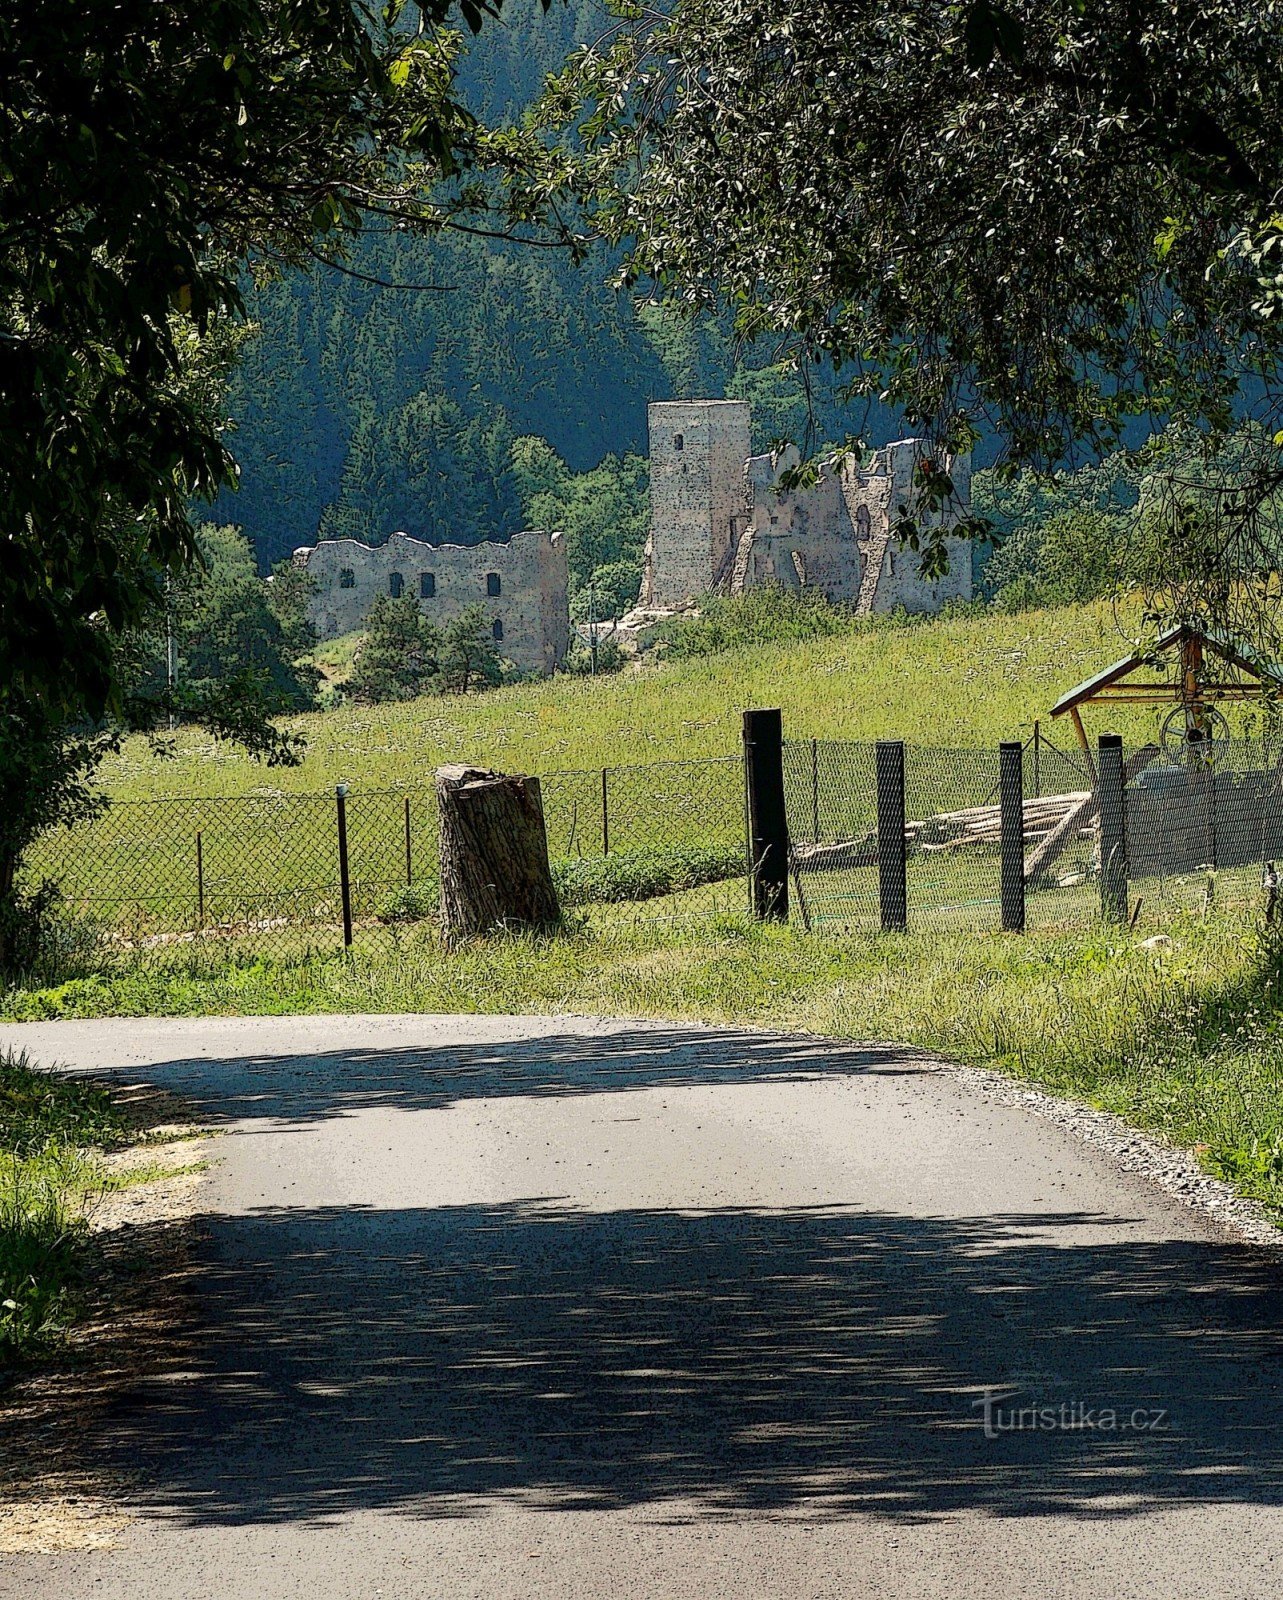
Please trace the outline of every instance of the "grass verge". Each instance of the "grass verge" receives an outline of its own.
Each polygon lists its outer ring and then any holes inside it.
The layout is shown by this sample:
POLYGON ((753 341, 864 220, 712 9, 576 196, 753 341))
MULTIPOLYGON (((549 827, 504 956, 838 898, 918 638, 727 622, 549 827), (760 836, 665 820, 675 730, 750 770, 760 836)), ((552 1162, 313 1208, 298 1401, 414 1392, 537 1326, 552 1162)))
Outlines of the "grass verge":
POLYGON ((35 1069, 24 1053, 0 1052, 0 1379, 57 1348, 82 1307, 89 1259, 90 1218, 95 1205, 105 1195, 193 1170, 153 1160, 112 1159, 112 1155, 140 1142, 135 1117, 129 1103, 115 1100, 100 1084, 35 1069))
POLYGON ((152 1014, 284 1014, 302 1012, 587 1012, 750 1024, 856 1039, 892 1039, 940 1050, 961 1061, 994 1067, 1113 1112, 1182 1146, 1196 1148, 1207 1167, 1283 1214, 1283 945, 1234 914, 1175 914, 1166 925, 1168 945, 1147 950, 1138 936, 1095 926, 980 939, 968 932, 832 938, 758 926, 737 915, 716 913, 691 926, 657 923, 593 927, 551 939, 503 938, 446 953, 426 928, 370 930, 350 955, 301 950, 272 959, 188 948, 163 963, 142 960, 52 989, 11 992, 3 1004, 9 1019, 152 1014))

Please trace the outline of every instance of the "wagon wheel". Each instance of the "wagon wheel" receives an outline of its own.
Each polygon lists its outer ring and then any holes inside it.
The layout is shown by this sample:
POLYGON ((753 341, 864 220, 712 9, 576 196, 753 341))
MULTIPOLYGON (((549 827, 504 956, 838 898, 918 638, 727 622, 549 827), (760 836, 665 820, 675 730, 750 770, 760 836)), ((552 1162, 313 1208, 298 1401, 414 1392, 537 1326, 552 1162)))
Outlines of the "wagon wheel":
POLYGON ((1213 767, 1219 765, 1230 753, 1232 741, 1229 725, 1223 714, 1213 706, 1198 707, 1197 719, 1194 707, 1178 706, 1164 719, 1158 740, 1164 755, 1172 762, 1193 760, 1202 766, 1213 767))

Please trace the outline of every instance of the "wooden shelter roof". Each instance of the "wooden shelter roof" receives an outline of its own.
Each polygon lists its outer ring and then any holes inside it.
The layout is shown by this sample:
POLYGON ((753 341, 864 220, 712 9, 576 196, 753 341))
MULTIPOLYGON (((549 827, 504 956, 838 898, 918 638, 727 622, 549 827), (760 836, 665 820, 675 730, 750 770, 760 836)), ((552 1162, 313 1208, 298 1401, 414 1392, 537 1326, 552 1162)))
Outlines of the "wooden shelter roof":
POLYGON ((1127 682, 1132 672, 1152 664, 1156 655, 1195 643, 1218 657, 1238 674, 1247 674, 1248 683, 1240 675, 1221 684, 1208 684, 1203 692, 1210 699, 1240 699, 1257 696, 1266 685, 1283 691, 1283 666, 1264 659, 1251 645, 1210 629, 1200 629, 1181 622, 1162 632, 1150 648, 1129 654, 1080 683, 1060 697, 1051 710, 1052 717, 1071 712, 1086 702, 1097 700, 1144 702, 1167 700, 1181 695, 1180 682, 1127 682))

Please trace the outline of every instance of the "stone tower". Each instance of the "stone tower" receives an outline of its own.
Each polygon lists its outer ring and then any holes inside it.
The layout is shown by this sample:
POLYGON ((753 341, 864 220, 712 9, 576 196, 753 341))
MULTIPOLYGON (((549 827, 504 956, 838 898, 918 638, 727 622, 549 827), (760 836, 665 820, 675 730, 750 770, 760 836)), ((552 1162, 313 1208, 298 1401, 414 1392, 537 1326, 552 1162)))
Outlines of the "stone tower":
POLYGON ((746 524, 746 465, 750 451, 750 408, 747 402, 731 400, 692 400, 653 403, 648 407, 651 517, 641 597, 644 606, 675 607, 722 584, 733 562, 738 534, 746 524))

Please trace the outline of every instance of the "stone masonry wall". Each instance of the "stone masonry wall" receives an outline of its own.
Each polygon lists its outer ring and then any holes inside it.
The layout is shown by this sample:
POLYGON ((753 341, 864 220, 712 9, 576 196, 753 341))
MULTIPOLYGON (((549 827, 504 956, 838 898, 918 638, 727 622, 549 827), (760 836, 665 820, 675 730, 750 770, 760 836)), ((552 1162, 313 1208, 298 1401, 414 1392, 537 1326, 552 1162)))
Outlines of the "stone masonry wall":
MULTIPOLYGON (((812 589, 860 611, 936 611, 948 598, 971 595, 971 555, 966 540, 946 540, 950 571, 939 580, 921 578, 917 553, 902 548, 889 531, 903 508, 913 509, 913 471, 923 445, 917 440, 898 441, 877 452, 869 466, 824 473, 815 485, 794 491, 778 488, 779 473, 799 459, 792 446, 781 456, 748 456, 751 415, 746 402, 694 400, 656 403, 649 406, 651 514, 641 598, 644 607, 675 607, 714 589, 735 594, 763 584, 812 589)), ((950 463, 957 492, 953 507, 918 516, 925 525, 966 515, 970 506, 970 460, 964 457, 950 463)))
POLYGON ((854 528, 838 478, 826 473, 814 487, 801 491, 781 491, 777 486, 779 473, 798 462, 798 452, 791 446, 782 454, 751 457, 747 463, 750 509, 748 525, 741 537, 730 586, 732 594, 766 583, 788 588, 812 588, 838 603, 854 603, 858 596, 862 565, 854 528))
POLYGON ((750 409, 746 401, 697 401, 653 402, 649 408, 651 518, 641 599, 643 604, 674 607, 712 588, 730 567, 735 537, 745 515, 745 467, 750 447, 750 409))
POLYGON ((415 597, 426 615, 439 624, 448 622, 470 604, 480 603, 488 620, 503 629, 495 648, 522 671, 547 675, 564 661, 569 639, 566 545, 562 534, 527 530, 508 539, 470 546, 427 543, 398 531, 384 545, 372 547, 351 539, 329 540, 296 551, 294 559, 318 582, 310 612, 319 637, 326 640, 360 628, 375 598, 393 592, 394 575, 399 573, 402 593, 415 597), (487 593, 487 576, 497 575, 500 593, 495 597, 487 593), (344 585, 344 573, 351 574, 351 585, 344 585))
MULTIPOLYGON (((971 548, 967 540, 945 539, 950 571, 942 578, 928 581, 919 574, 919 555, 886 535, 902 508, 912 509, 914 498, 913 473, 923 442, 911 439, 895 442, 878 451, 867 469, 848 469, 843 479, 844 496, 866 559, 871 555, 880 564, 870 610, 883 613, 902 606, 910 612, 935 612, 950 598, 970 599, 972 592, 971 548), (868 513, 867 525, 859 512, 862 506, 868 513)), ((970 514, 971 465, 969 456, 946 461, 955 485, 955 504, 938 512, 917 511, 917 519, 924 528, 970 514)))

